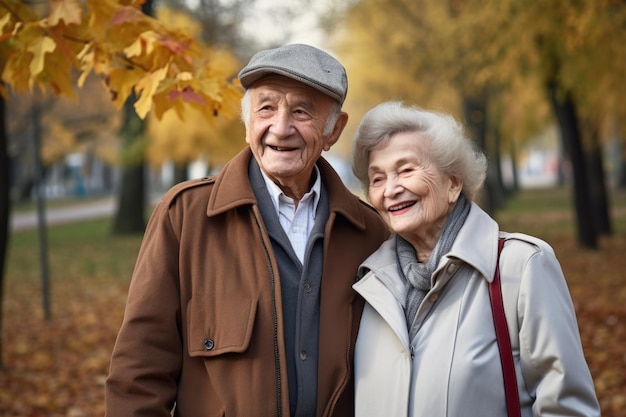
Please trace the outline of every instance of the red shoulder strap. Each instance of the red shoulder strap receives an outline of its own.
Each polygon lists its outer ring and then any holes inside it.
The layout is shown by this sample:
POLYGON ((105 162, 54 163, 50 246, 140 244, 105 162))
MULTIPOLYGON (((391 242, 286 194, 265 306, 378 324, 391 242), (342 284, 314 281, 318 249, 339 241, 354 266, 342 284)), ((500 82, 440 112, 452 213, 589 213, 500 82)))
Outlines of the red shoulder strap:
POLYGON ((499 237, 498 250, 494 279, 489 286, 489 291, 493 318, 502 366, 508 416, 511 417, 520 417, 521 415, 518 389, 515 368, 513 358, 511 345, 504 308, 501 288, 499 264, 500 254, 504 245, 504 239, 499 237))

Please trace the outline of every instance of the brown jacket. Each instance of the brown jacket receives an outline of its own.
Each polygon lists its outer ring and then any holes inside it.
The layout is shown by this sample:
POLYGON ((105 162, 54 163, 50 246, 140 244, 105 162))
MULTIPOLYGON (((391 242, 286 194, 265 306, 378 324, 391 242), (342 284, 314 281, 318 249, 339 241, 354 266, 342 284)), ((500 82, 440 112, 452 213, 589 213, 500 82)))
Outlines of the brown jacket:
MULTIPOLYGON (((247 174, 251 153, 247 148, 225 166, 219 176, 179 184, 167 193, 156 208, 148 224, 131 282, 123 323, 113 352, 109 377, 106 383, 106 415, 110 417, 128 417, 132 416, 167 417, 175 405, 175 415, 183 417, 246 416, 289 417, 289 399, 281 309, 280 282, 275 258, 247 174)), ((363 303, 352 289, 358 265, 388 237, 387 228, 376 212, 349 192, 326 161, 321 158, 318 164, 329 198, 330 214, 325 233, 320 322, 318 394, 317 416, 353 416, 353 350, 363 303)))

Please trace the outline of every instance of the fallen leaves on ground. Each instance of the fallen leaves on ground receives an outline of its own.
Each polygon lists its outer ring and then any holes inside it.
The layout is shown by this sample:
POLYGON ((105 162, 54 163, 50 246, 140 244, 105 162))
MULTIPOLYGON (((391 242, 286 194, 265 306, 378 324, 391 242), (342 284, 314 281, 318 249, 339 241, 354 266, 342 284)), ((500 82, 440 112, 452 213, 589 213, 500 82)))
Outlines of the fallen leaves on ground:
POLYGON ((4 316, 4 361, 5 369, 0 372, 0 416, 7 417, 88 417, 104 415, 104 384, 114 340, 121 321, 126 294, 127 285, 99 282, 62 282, 53 284, 52 317, 48 322, 43 318, 39 286, 32 284, 15 284, 10 287, 5 301, 4 316))
MULTIPOLYGON (((110 354, 121 319, 128 283, 100 278, 78 282, 61 282, 53 284, 52 318, 48 323, 42 318, 40 290, 38 284, 13 282, 7 286, 4 313, 5 369, 0 372, 0 415, 7 417, 81 417, 103 416, 104 411, 104 381, 107 373, 110 354)), ((601 241, 601 248, 596 251, 580 249, 572 239, 556 238, 550 241, 558 256, 566 275, 576 310, 583 344, 604 417, 622 417, 626 408, 626 303, 626 236, 617 236, 601 241)))

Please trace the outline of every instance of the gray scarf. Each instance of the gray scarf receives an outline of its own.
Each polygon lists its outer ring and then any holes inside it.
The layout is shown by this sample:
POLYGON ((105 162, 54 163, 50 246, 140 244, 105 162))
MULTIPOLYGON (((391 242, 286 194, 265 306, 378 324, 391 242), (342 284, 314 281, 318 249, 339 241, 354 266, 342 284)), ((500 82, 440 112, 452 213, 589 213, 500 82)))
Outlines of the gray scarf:
POLYGON ((418 307, 431 287, 431 278, 442 256, 448 253, 470 211, 471 204, 461 194, 456 203, 446 222, 441 235, 426 264, 417 261, 417 254, 413 246, 403 238, 397 235, 396 244, 396 250, 400 275, 405 278, 407 289, 405 313, 410 340, 415 336, 417 329, 414 322, 418 307))

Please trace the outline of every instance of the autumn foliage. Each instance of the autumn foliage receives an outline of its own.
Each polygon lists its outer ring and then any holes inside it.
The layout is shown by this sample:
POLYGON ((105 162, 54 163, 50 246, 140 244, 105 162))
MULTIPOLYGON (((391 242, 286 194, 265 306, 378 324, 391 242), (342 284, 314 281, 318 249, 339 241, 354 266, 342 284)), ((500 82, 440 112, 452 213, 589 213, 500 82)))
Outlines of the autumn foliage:
POLYGON ((201 112, 209 120, 222 113, 237 114, 240 95, 239 82, 232 79, 232 74, 224 73, 219 56, 187 33, 184 28, 170 28, 140 11, 141 0, 50 0, 41 7, 29 6, 20 0, 0 0, 0 68, 3 82, 18 92, 31 91, 36 88, 59 95, 73 97, 88 75, 92 73, 102 77, 116 107, 120 108, 133 92, 137 98, 134 104, 137 114, 143 118, 152 110, 158 119, 171 108, 181 116, 189 105, 201 112))

